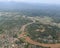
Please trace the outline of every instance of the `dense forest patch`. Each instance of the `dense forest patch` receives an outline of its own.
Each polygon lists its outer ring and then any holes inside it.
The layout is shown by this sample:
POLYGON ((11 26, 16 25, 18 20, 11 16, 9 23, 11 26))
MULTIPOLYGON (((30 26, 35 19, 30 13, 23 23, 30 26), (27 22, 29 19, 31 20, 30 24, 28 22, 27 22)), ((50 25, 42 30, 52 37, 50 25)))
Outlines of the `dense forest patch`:
POLYGON ((39 23, 36 23, 29 25, 26 30, 27 33, 29 33, 29 35, 33 40, 43 43, 59 43, 60 41, 60 37, 59 36, 60 32, 60 28, 59 28, 56 26, 47 25, 39 23))

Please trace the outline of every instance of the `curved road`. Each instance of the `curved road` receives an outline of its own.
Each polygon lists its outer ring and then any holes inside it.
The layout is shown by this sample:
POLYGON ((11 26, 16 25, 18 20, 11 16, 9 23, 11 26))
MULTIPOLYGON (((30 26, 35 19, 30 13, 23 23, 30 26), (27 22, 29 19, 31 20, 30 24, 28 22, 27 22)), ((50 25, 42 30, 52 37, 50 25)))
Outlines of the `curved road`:
POLYGON ((26 24, 21 27, 20 31, 22 32, 19 36, 18 38, 22 37, 25 38, 25 41, 31 44, 40 46, 53 48, 60 48, 60 44, 46 44, 37 42, 33 40, 28 36, 25 37, 26 31, 25 33, 25 28, 29 25, 35 23, 35 20, 31 20, 34 22, 28 23, 26 24))

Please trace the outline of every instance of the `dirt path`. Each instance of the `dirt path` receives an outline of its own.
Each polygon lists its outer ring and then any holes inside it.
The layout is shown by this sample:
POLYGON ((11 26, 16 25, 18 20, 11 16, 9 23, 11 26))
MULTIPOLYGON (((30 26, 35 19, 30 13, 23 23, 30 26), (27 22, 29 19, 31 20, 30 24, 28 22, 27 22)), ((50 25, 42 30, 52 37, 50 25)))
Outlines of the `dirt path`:
POLYGON ((26 32, 25 31, 26 26, 27 26, 31 24, 35 23, 34 19, 33 22, 25 24, 25 26, 24 24, 20 30, 21 31, 23 32, 19 35, 19 39, 21 37, 25 38, 25 41, 31 44, 40 46, 53 48, 60 48, 60 44, 46 44, 37 42, 33 40, 28 36, 25 37, 26 32))

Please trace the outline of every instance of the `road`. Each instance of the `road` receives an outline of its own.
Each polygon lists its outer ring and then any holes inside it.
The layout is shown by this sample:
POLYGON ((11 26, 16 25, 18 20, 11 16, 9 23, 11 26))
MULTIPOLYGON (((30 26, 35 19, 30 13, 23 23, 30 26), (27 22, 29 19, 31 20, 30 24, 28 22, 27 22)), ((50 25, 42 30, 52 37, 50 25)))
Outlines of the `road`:
POLYGON ((25 34, 28 32, 25 32, 25 28, 29 25, 35 23, 35 20, 31 20, 34 22, 28 23, 26 24, 21 27, 20 31, 22 32, 19 36, 18 38, 22 37, 26 40, 25 41, 31 44, 40 46, 53 48, 60 48, 60 44, 46 44, 37 42, 33 40, 28 36, 25 37, 25 34))

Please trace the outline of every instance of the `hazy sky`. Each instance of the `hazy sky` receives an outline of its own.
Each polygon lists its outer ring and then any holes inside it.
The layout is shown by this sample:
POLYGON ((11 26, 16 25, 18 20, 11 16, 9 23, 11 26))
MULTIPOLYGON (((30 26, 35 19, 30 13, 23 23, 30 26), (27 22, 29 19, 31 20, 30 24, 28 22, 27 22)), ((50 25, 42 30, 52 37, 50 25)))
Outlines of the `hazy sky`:
POLYGON ((34 3, 43 3, 54 4, 60 4, 60 0, 0 0, 0 2, 8 2, 12 1, 17 2, 23 2, 34 3))

